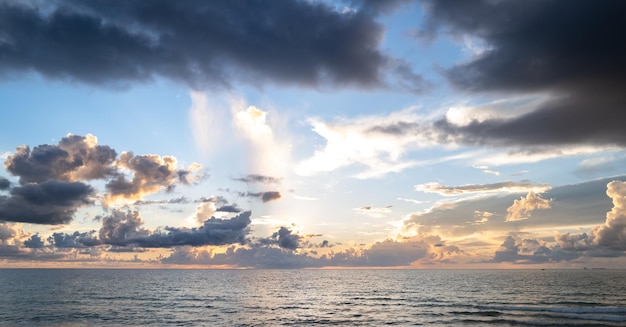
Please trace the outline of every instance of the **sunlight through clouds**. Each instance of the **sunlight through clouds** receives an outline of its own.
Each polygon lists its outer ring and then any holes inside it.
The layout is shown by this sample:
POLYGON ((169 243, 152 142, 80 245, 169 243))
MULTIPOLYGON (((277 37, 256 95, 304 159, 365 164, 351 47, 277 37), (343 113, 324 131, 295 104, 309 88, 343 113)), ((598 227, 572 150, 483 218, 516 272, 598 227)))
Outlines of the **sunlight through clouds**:
POLYGON ((625 267, 624 202, 626 171, 626 81, 623 40, 625 1, 444 1, 294 0, 272 1, 152 1, 0 0, 0 94, 3 123, 0 135, 0 267, 10 267, 273 268, 402 268, 625 267))
POLYGON ((234 123, 237 128, 250 143, 252 156, 249 160, 251 172, 259 173, 281 177, 286 175, 290 166, 290 148, 291 146, 285 138, 278 140, 268 120, 268 112, 261 110, 254 106, 249 106, 244 110, 240 109, 243 104, 239 103, 240 104, 232 106, 234 123))

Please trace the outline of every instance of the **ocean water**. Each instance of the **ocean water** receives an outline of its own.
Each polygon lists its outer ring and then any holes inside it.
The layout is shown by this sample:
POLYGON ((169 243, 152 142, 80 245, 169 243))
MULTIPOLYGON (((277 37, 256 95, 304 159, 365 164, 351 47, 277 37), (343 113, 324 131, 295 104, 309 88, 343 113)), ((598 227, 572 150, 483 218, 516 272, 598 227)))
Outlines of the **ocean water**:
POLYGON ((0 325, 15 326, 311 326, 315 325, 366 326, 398 325, 403 326, 626 326, 626 270, 106 270, 72 269, 0 269, 0 325))

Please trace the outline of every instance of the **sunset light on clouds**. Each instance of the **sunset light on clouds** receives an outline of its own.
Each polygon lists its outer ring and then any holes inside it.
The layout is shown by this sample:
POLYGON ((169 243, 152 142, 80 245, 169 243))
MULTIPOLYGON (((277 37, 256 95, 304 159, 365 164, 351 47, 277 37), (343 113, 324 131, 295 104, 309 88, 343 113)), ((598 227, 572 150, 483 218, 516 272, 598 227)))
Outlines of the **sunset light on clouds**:
POLYGON ((626 69, 624 1, 427 1, 314 0, 310 1, 146 1, 0 0, 0 111, 3 123, 0 140, 0 261, 2 267, 251 268, 341 268, 356 267, 469 268, 534 268, 625 267, 626 263, 626 69))

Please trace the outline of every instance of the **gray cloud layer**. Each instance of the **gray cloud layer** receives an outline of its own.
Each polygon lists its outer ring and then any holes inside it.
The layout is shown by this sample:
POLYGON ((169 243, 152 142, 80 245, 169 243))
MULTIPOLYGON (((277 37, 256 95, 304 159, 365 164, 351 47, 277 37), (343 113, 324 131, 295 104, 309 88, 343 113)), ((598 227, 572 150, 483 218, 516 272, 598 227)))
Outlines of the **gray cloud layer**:
POLYGON ((151 231, 143 227, 144 223, 138 211, 129 211, 113 210, 109 215, 97 218, 103 222, 99 232, 94 231, 82 233, 76 232, 71 234, 63 233, 54 233, 49 239, 50 244, 58 248, 84 248, 105 245, 111 245, 115 252, 129 251, 135 252, 140 248, 169 248, 177 246, 194 246, 217 245, 244 244, 248 242, 247 237, 249 230, 251 212, 244 212, 230 219, 220 219, 213 217, 206 220, 200 228, 187 228, 165 227, 161 230, 151 231))
POLYGON ((267 268, 293 268, 316 267, 353 267, 384 266, 388 267, 399 266, 405 266, 417 260, 433 258, 437 255, 432 253, 435 247, 433 243, 434 239, 426 239, 424 240, 411 240, 403 242, 388 240, 376 243, 369 248, 361 251, 353 249, 329 254, 318 258, 312 257, 305 253, 298 253, 288 249, 265 246, 252 246, 248 248, 230 248, 225 253, 215 254, 202 250, 198 250, 188 247, 179 247, 168 257, 163 259, 162 263, 176 264, 230 265, 244 267, 267 268))
POLYGON ((28 184, 21 186, 15 187, 10 190, 10 196, 0 196, 0 221, 23 222, 37 224, 65 224, 71 221, 76 210, 85 205, 93 203, 91 198, 94 194, 94 189, 90 186, 81 182, 68 182, 53 180, 49 180, 38 184, 28 184))
POLYGON ((626 47, 622 33, 626 28, 626 22, 620 14, 626 10, 626 2, 616 0, 595 2, 559 0, 535 1, 459 1, 426 1, 430 19, 425 27, 428 32, 445 31, 458 35, 470 36, 485 41, 487 50, 479 56, 445 70, 445 75, 456 88, 472 92, 546 93, 555 96, 534 111, 512 119, 492 119, 474 122, 465 126, 458 126, 444 119, 436 123, 438 129, 466 144, 510 145, 610 144, 626 146, 626 131, 620 123, 626 119, 626 95, 623 91, 626 86, 626 47))
POLYGON ((10 188, 11 184, 9 180, 5 178, 0 176, 0 191, 4 190, 8 190, 10 188))
POLYGON ((133 82, 142 82, 161 76, 184 82, 195 88, 210 86, 228 86, 235 80, 257 85, 266 81, 316 87, 327 84, 372 87, 386 86, 388 73, 408 84, 410 89, 421 91, 428 85, 421 77, 398 64, 401 60, 389 57, 379 49, 385 29, 373 19, 378 10, 386 10, 392 6, 368 5, 368 1, 355 11, 340 11, 322 2, 300 1, 221 1, 217 2, 195 1, 92 1, 56 0, 43 5, 38 2, 21 2, 6 1, 0 5, 0 73, 8 74, 16 72, 34 71, 51 78, 75 80, 98 85, 125 86, 133 82), (401 66, 401 73, 393 72, 401 66))

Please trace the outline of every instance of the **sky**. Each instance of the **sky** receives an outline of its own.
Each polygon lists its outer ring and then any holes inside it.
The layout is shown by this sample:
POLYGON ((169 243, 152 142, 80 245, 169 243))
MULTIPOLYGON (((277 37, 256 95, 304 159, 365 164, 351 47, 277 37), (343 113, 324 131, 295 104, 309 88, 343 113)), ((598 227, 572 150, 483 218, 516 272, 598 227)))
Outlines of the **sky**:
POLYGON ((301 1, 150 1, 0 0, 0 267, 250 268, 539 268, 626 267, 626 88, 625 1, 518 0, 426 1, 315 0, 301 1))

